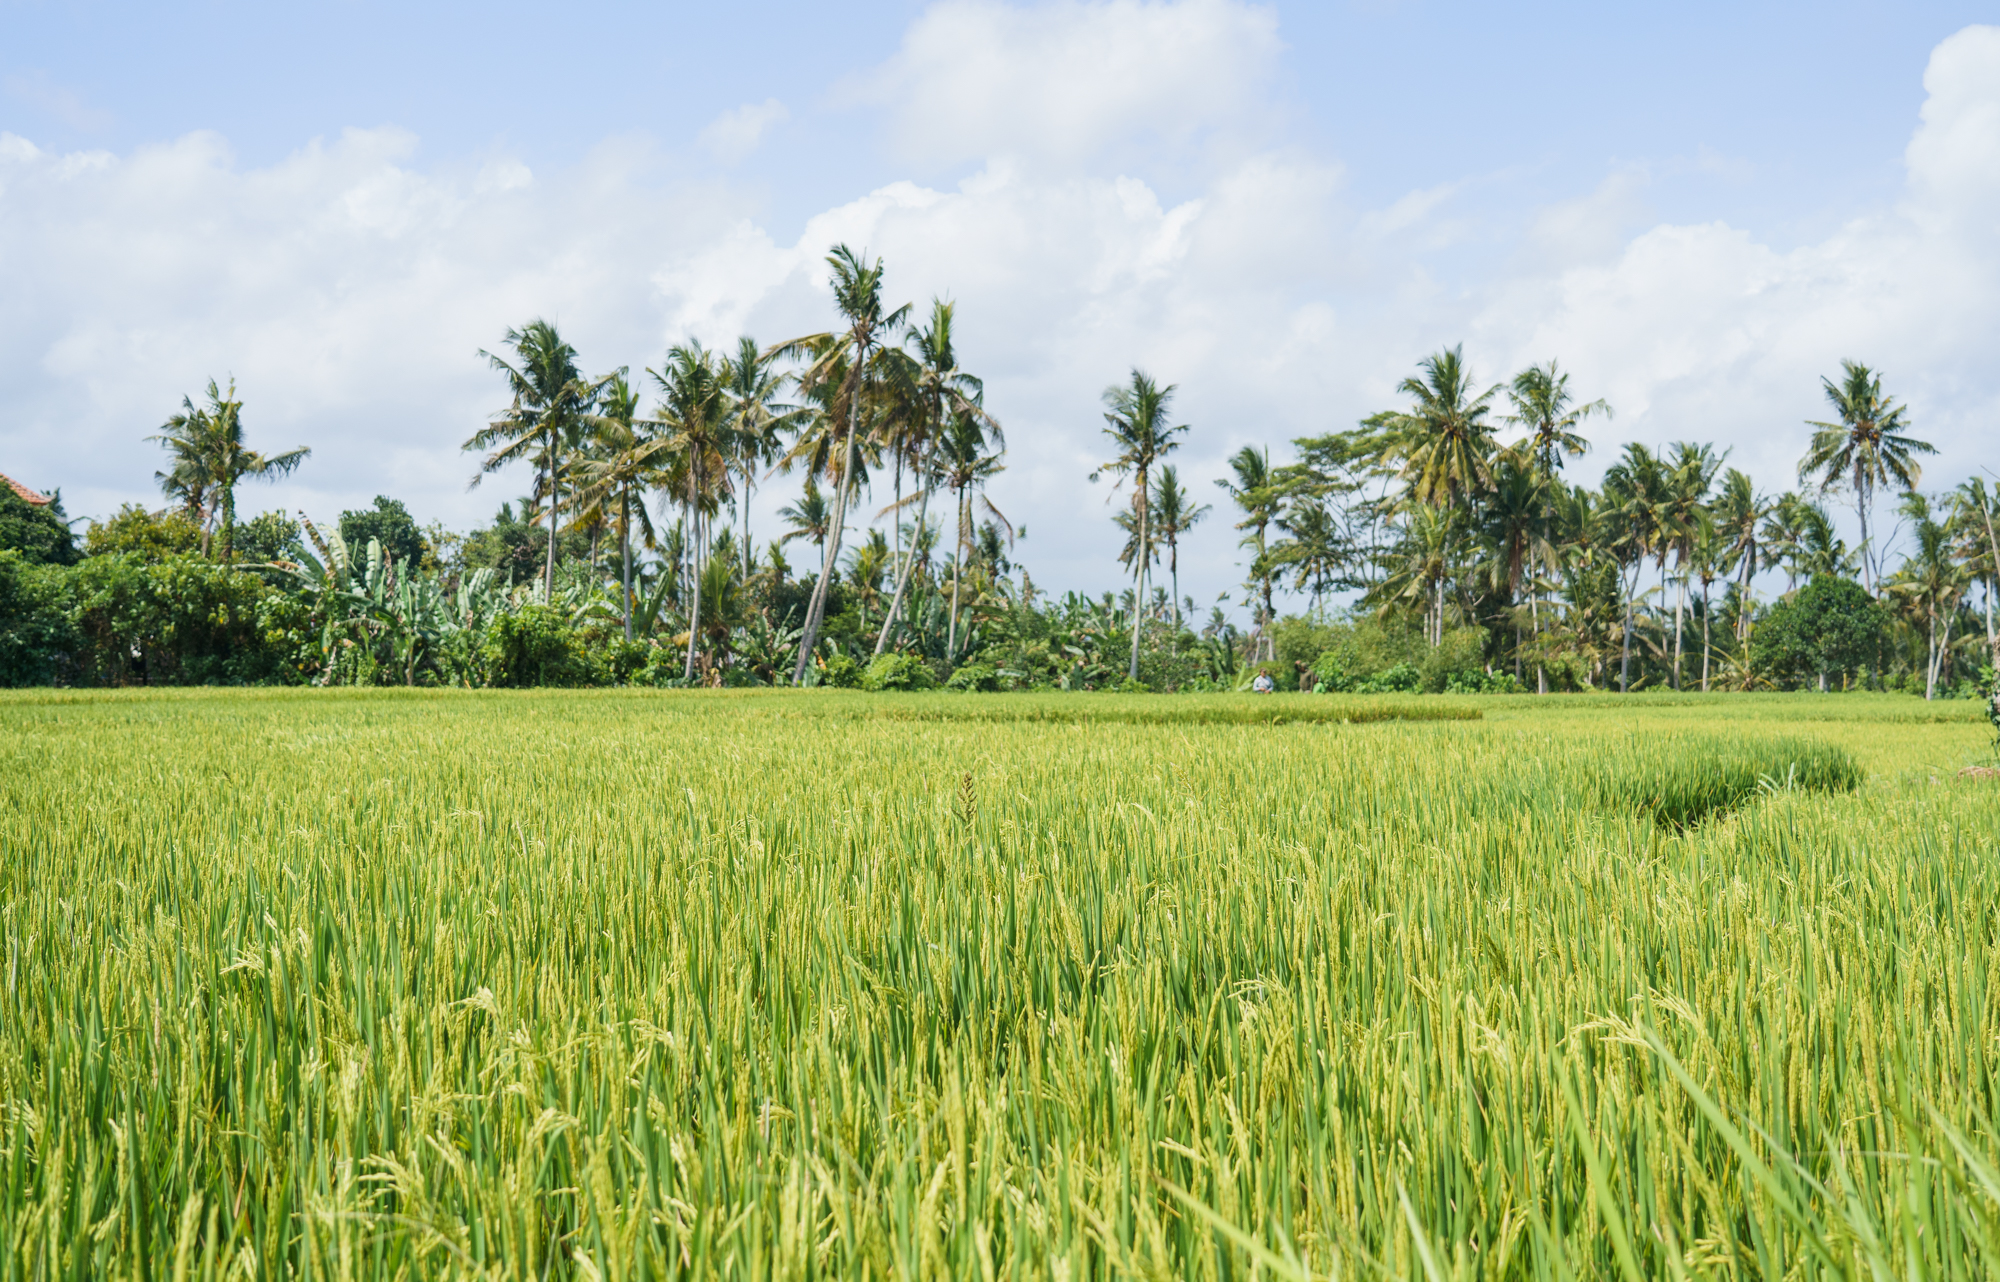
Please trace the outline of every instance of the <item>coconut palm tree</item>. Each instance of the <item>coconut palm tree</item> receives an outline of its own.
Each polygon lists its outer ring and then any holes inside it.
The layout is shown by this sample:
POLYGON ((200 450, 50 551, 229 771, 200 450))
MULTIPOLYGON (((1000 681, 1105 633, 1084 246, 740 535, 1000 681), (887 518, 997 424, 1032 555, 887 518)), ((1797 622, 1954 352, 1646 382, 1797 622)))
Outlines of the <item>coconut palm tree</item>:
POLYGON ((1553 359, 1546 366, 1532 365, 1515 376, 1506 392, 1515 412, 1504 417, 1506 422, 1527 428, 1527 434, 1514 448, 1525 455, 1535 471, 1544 481, 1552 480, 1567 457, 1579 457, 1588 450, 1590 442, 1578 431, 1584 420, 1597 414, 1610 419, 1614 413, 1603 399, 1576 405, 1568 389, 1569 374, 1561 372, 1553 359))
MULTIPOLYGON (((1720 565, 1724 573, 1734 574, 1741 594, 1747 599, 1752 578, 1760 567, 1760 525, 1772 509, 1771 501, 1756 492, 1752 479, 1739 469, 1731 468, 1724 475, 1720 490, 1710 509, 1713 526, 1726 547, 1720 565)), ((1747 623, 1748 611, 1739 611, 1739 622, 1747 623)), ((1737 640, 1740 644, 1745 638, 1739 630, 1737 640)))
POLYGON ((799 539, 807 539, 817 549, 823 547, 831 522, 830 507, 815 478, 807 476, 799 502, 780 508, 779 515, 786 523, 787 531, 774 547, 799 539))
MULTIPOLYGON (((907 467, 917 487, 916 531, 925 529, 928 501, 940 470, 935 452, 954 419, 963 417, 980 427, 984 445, 1004 451, 1004 430, 983 408, 983 382, 959 368, 953 333, 955 304, 934 298, 929 323, 904 336, 914 363, 910 371, 911 411, 897 416, 892 446, 896 463, 895 501, 888 511, 899 513, 905 502, 902 492, 902 472, 907 467)), ((874 651, 880 656, 899 617, 916 559, 913 547, 907 553, 902 546, 902 523, 897 519, 896 585, 874 651)))
POLYGON ((989 449, 992 443, 985 422, 969 414, 953 414, 937 446, 937 473, 939 481, 954 493, 957 516, 957 535, 946 654, 956 658, 961 584, 973 559, 975 509, 981 505, 1012 539, 1013 524, 980 490, 1005 467, 1002 449, 989 449))
POLYGON ((1180 481, 1176 467, 1169 464, 1160 468, 1152 499, 1153 519, 1160 537, 1166 545, 1173 602, 1173 625, 1176 636, 1181 629, 1180 596, 1178 585, 1178 539, 1211 512, 1211 505, 1195 505, 1187 488, 1180 481))
POLYGON ((1673 528, 1667 517, 1668 470, 1665 461, 1641 443, 1627 444, 1620 461, 1608 469, 1604 480, 1604 497, 1616 512, 1617 533, 1611 548, 1622 566, 1630 565, 1630 581, 1621 580, 1624 602, 1620 663, 1620 693, 1629 691, 1631 637, 1639 573, 1647 554, 1656 555, 1663 573, 1673 528))
POLYGON ((222 561, 232 561, 235 518, 234 488, 243 479, 273 480, 293 472, 311 453, 303 446, 270 456, 246 447, 241 416, 242 403, 236 396, 233 378, 225 394, 211 378, 206 389, 207 405, 197 408, 190 398, 184 397, 183 411, 170 417, 153 439, 162 443, 172 459, 168 470, 155 476, 169 498, 180 498, 193 514, 204 516, 204 548, 207 552, 207 523, 219 517, 222 561))
POLYGON ((689 615, 689 641, 684 668, 684 680, 693 680, 697 642, 700 635, 705 556, 713 515, 731 492, 730 471, 731 436, 728 425, 732 408, 721 363, 696 341, 670 348, 660 369, 647 369, 663 395, 655 421, 663 431, 669 467, 666 487, 686 512, 690 531, 692 598, 689 615))
POLYGON ((637 418, 639 396, 621 369, 607 383, 601 395, 600 412, 586 419, 593 448, 588 456, 574 466, 577 487, 573 496, 581 520, 594 514, 616 526, 620 553, 621 611, 626 641, 633 640, 632 523, 638 521, 644 547, 654 547, 656 538, 644 500, 645 494, 668 484, 671 437, 653 432, 654 422, 637 418))
POLYGON ((1912 523, 1917 546, 1887 586, 1890 593, 1900 600, 1923 629, 1926 641, 1926 700, 1934 699, 1951 641, 1951 628, 1970 578, 1952 556, 1950 529, 1935 519, 1928 501, 1924 496, 1911 490, 1900 503, 1900 514, 1912 523))
MULTIPOLYGON (((1514 411, 1503 420, 1527 429, 1527 434, 1512 449, 1524 457, 1541 483, 1541 496, 1545 504, 1539 538, 1547 546, 1551 514, 1546 505, 1555 501, 1559 491, 1554 481, 1567 457, 1579 457, 1589 449, 1589 443, 1579 430, 1585 420, 1598 414, 1609 420, 1614 413, 1604 399, 1576 405, 1568 388, 1569 375, 1552 359, 1545 365, 1532 365, 1515 376, 1506 393, 1514 411)), ((1530 609, 1533 634, 1540 636, 1540 593, 1534 585, 1541 580, 1530 578, 1530 609)), ((1545 672, 1538 666, 1538 692, 1546 693, 1545 672)))
POLYGON ((1838 422, 1807 421, 1816 431, 1798 470, 1802 484, 1815 475, 1822 491, 1845 484, 1854 492, 1861 530, 1860 554, 1865 586, 1872 594, 1879 574, 1880 553, 1871 545, 1870 520, 1874 490, 1893 481, 1906 492, 1914 489, 1922 477, 1915 455, 1936 453, 1932 445, 1909 436, 1907 408, 1892 402, 1883 390, 1882 377, 1863 364, 1843 359, 1843 378, 1838 384, 1823 377, 1824 393, 1836 412, 1838 422))
POLYGON ((1500 384, 1475 393, 1471 372, 1463 361, 1460 346, 1434 353, 1420 364, 1420 373, 1402 380, 1397 391, 1412 398, 1410 409, 1385 416, 1387 451, 1400 462, 1408 500, 1434 507, 1457 506, 1491 487, 1495 424, 1489 421, 1493 400, 1501 390, 1500 384))
POLYGON ((1690 560, 1707 499, 1722 460, 1709 445, 1680 442, 1671 447, 1667 468, 1662 517, 1667 546, 1672 549, 1680 572, 1676 585, 1672 685, 1675 690, 1682 688, 1683 627, 1690 560))
POLYGON ((563 340, 554 325, 537 318, 520 329, 507 329, 503 342, 515 352, 512 362, 483 349, 478 353, 506 378, 513 401, 463 444, 464 450, 489 450, 472 481, 474 487, 486 475, 517 461, 530 460, 539 471, 538 497, 546 499, 549 535, 544 578, 544 597, 552 599, 560 505, 558 483, 564 451, 578 440, 598 395, 611 376, 589 381, 580 374, 576 350, 563 340))
POLYGON ((743 573, 746 579, 753 570, 755 554, 750 525, 750 505, 759 471, 772 465, 782 452, 782 435, 795 431, 807 409, 780 401, 785 376, 775 368, 777 362, 762 352, 753 337, 740 337, 736 355, 722 361, 722 380, 731 404, 729 416, 730 462, 737 474, 739 515, 742 529, 743 573))
POLYGON ((771 355, 807 358, 808 365, 796 378, 803 392, 817 386, 838 389, 831 409, 847 418, 829 533, 802 633, 792 682, 802 684, 820 633, 828 593, 838 561, 849 490, 856 474, 865 380, 878 363, 872 360, 880 346, 907 323, 909 304, 887 310, 882 297, 883 266, 879 258, 871 263, 844 244, 836 246, 827 257, 836 308, 844 321, 843 328, 784 342, 771 349, 771 355))
POLYGON ((1245 445, 1227 460, 1234 478, 1217 479, 1216 485, 1227 492, 1245 517, 1234 528, 1247 532, 1238 544, 1253 551, 1248 586, 1257 592, 1261 609, 1257 629, 1260 659, 1270 643, 1270 626, 1273 620, 1272 584, 1276 569, 1267 540, 1270 526, 1281 521, 1288 495, 1281 473, 1270 466, 1268 451, 1245 445))
POLYGON ((1173 438, 1188 431, 1187 425, 1169 425, 1168 411, 1176 386, 1163 386, 1135 367, 1128 383, 1107 388, 1102 396, 1106 405, 1104 434, 1111 438, 1118 453, 1090 476, 1094 481, 1100 472, 1109 472, 1120 479, 1113 493, 1128 475, 1133 480, 1132 509, 1138 525, 1138 555, 1134 557, 1133 635, 1127 679, 1137 681, 1145 579, 1155 534, 1150 522, 1150 485, 1152 469, 1180 444, 1173 438))

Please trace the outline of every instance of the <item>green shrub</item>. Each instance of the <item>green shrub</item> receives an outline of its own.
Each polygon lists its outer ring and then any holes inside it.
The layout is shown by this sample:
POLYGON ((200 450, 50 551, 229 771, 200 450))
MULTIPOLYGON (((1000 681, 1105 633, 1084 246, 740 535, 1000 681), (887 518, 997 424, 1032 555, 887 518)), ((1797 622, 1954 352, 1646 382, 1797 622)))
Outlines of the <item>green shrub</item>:
POLYGON ((875 658, 861 675, 861 688, 871 691, 912 691, 934 689, 938 683, 929 666, 918 656, 906 654, 885 654, 875 658))
POLYGON ((528 605, 517 612, 498 616, 489 631, 486 644, 488 684, 498 687, 556 686, 571 687, 603 684, 603 676, 583 643, 583 639, 561 611, 545 605, 528 605))
POLYGON ((820 684, 837 688, 857 688, 862 684, 863 670, 853 657, 844 653, 833 653, 820 666, 821 677, 820 684))
POLYGON ((944 684, 945 689, 963 692, 994 692, 1000 689, 999 671, 988 665, 977 663, 969 663, 956 670, 944 684))

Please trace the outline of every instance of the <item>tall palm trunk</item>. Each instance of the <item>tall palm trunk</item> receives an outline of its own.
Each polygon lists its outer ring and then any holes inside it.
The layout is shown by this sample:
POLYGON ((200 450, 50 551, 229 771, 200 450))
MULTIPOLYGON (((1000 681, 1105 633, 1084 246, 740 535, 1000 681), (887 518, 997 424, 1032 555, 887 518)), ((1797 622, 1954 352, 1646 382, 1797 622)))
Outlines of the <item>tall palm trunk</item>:
POLYGON ((1132 645, 1127 679, 1134 681, 1138 680, 1140 644, 1143 618, 1145 575, 1149 559, 1149 506, 1145 499, 1148 481, 1146 469, 1140 468, 1137 475, 1140 515, 1138 544, 1136 549, 1135 586, 1132 645))
POLYGON ((1539 658, 1539 587, 1531 592, 1530 600, 1531 614, 1531 638, 1538 648, 1538 661, 1536 666, 1538 695, 1547 695, 1547 687, 1545 667, 1539 658))
POLYGON ((1676 691, 1683 689, 1683 625, 1686 588, 1686 577, 1684 573, 1676 585, 1674 664, 1673 686, 1676 691))
POLYGON ((1702 585, 1702 694, 1708 694, 1708 585, 1705 581, 1702 585))
POLYGON ((632 617, 631 566, 629 531, 630 507, 630 494, 628 489, 621 496, 620 540, 621 544, 621 595, 624 637, 628 645, 633 640, 632 617))
POLYGON ((956 501, 955 548, 951 600, 948 627, 947 660, 954 658, 956 653, 956 631, 960 594, 960 585, 965 572, 966 544, 965 489, 959 486, 956 501))
POLYGON ((553 431, 549 437, 548 464, 548 484, 549 516, 545 571, 545 603, 552 603, 558 525, 556 444, 553 431))
POLYGON ((879 656, 884 652, 887 639, 898 617, 915 563, 915 550, 924 530, 931 487, 927 484, 920 490, 917 521, 911 536, 909 551, 900 565, 895 590, 874 650, 874 655, 879 656))
POLYGON ((1629 693, 1629 677, 1630 643, 1635 605, 1637 579, 1641 563, 1635 561, 1631 582, 1625 593, 1625 609, 1621 637, 1620 694, 1629 693))
POLYGON ((1178 635, 1182 628, 1180 597, 1178 588, 1177 547, 1177 534, 1170 534, 1168 538, 1172 603, 1173 630, 1170 639, 1170 654, 1177 654, 1178 635))
POLYGON ((1858 455, 1855 466, 1855 485, 1861 538, 1860 542, 1861 564, 1864 577, 1864 586, 1871 596, 1875 593, 1874 559, 1869 540, 1869 514, 1872 498, 1868 475, 1858 455))
POLYGON ((691 681, 693 677, 697 640, 700 631, 701 599, 702 540, 703 520, 699 509, 690 505, 690 529, 692 545, 690 560, 692 567, 692 601, 689 619, 689 636, 684 669, 684 681, 691 681))
POLYGON ((856 456, 862 376, 867 351, 864 345, 856 354, 850 400, 849 429, 843 452, 843 468, 837 480, 833 516, 825 546, 820 573, 810 600, 805 628, 802 634, 793 680, 795 685, 803 684, 805 673, 816 645, 844 529, 846 502, 856 456))

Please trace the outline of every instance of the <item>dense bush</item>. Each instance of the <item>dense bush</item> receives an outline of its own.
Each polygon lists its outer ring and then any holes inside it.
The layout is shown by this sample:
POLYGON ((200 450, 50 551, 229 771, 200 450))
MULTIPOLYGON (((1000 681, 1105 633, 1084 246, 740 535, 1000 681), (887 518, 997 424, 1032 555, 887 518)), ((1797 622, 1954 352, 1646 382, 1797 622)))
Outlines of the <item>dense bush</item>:
POLYGON ((558 686, 575 687, 605 684, 606 674, 562 612, 546 605, 528 605, 515 612, 496 617, 486 639, 487 684, 498 687, 558 686))
POLYGON ((934 689, 938 684, 935 675, 921 658, 907 654, 884 654, 873 659, 861 675, 861 688, 872 691, 910 691, 934 689))
POLYGON ((990 692, 1000 690, 1000 678, 997 670, 992 666, 980 663, 968 663, 957 669, 944 683, 945 689, 963 692, 990 692))

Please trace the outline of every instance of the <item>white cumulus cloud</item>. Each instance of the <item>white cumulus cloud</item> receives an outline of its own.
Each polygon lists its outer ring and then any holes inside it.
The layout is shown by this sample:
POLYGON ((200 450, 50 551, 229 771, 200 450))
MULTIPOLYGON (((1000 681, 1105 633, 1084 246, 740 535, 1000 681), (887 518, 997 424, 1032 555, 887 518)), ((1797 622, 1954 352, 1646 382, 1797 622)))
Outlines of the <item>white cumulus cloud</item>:
MULTIPOLYGON (((1644 176, 1622 169, 1546 210, 1482 271, 1442 269, 1433 255, 1476 210, 1473 191, 1450 183, 1377 209, 1351 203, 1336 159, 1265 144, 1218 156, 1179 196, 1099 154, 1257 112, 1277 37, 1265 11, 1191 0, 1169 5, 938 6, 920 17, 882 83, 887 129, 979 164, 956 184, 895 183, 838 198, 794 232, 776 233, 732 187, 676 177, 637 143, 606 144, 566 172, 534 172, 504 154, 419 168, 412 138, 395 130, 353 131, 262 168, 238 164, 221 138, 200 133, 131 152, 58 154, 0 135, 0 374, 11 394, 0 430, 0 470, 41 488, 61 486, 73 512, 103 514, 127 499, 150 499, 158 452, 142 438, 207 378, 236 375, 257 445, 314 447, 311 465, 246 502, 327 515, 385 492, 457 525, 483 518, 526 479, 466 494, 472 461, 457 448, 503 392, 473 353, 537 314, 558 321, 593 370, 654 364, 669 341, 789 338, 833 324, 822 259, 836 241, 884 257, 891 303, 957 299, 960 349, 1007 429, 1010 462, 992 497, 1031 533, 1021 555, 1045 587, 1091 589, 1116 582, 1118 538, 1089 472, 1102 456, 1098 394, 1136 364, 1180 388, 1179 416, 1194 426, 1179 460, 1202 492, 1235 447, 1340 429, 1394 402, 1393 387, 1424 354, 1457 341, 1487 378, 1559 356, 1585 395, 1611 398, 1619 415, 1602 440, 1714 440, 1770 489, 1787 483, 1819 405, 1818 380, 1847 356, 1879 365, 1943 454, 1931 467, 1938 482, 1990 465, 2000 394, 2000 30, 1973 27, 1940 44, 1931 61, 1900 198, 1814 243, 1780 248, 1725 222, 1639 226, 1644 176), (1216 72, 1181 105, 1125 52, 1151 48, 1175 85, 1206 40, 1216 72), (1101 55, 1104 85, 1067 82, 1089 68, 1062 48, 1072 36, 1101 55), (957 123, 926 134, 922 108, 957 123)), ((1183 588, 1206 597, 1236 582, 1235 532, 1218 515, 1182 548, 1183 588)), ((756 518, 768 534, 782 481, 767 488, 756 518)), ((1578 470, 1587 479, 1609 459, 1603 448, 1578 470)))

